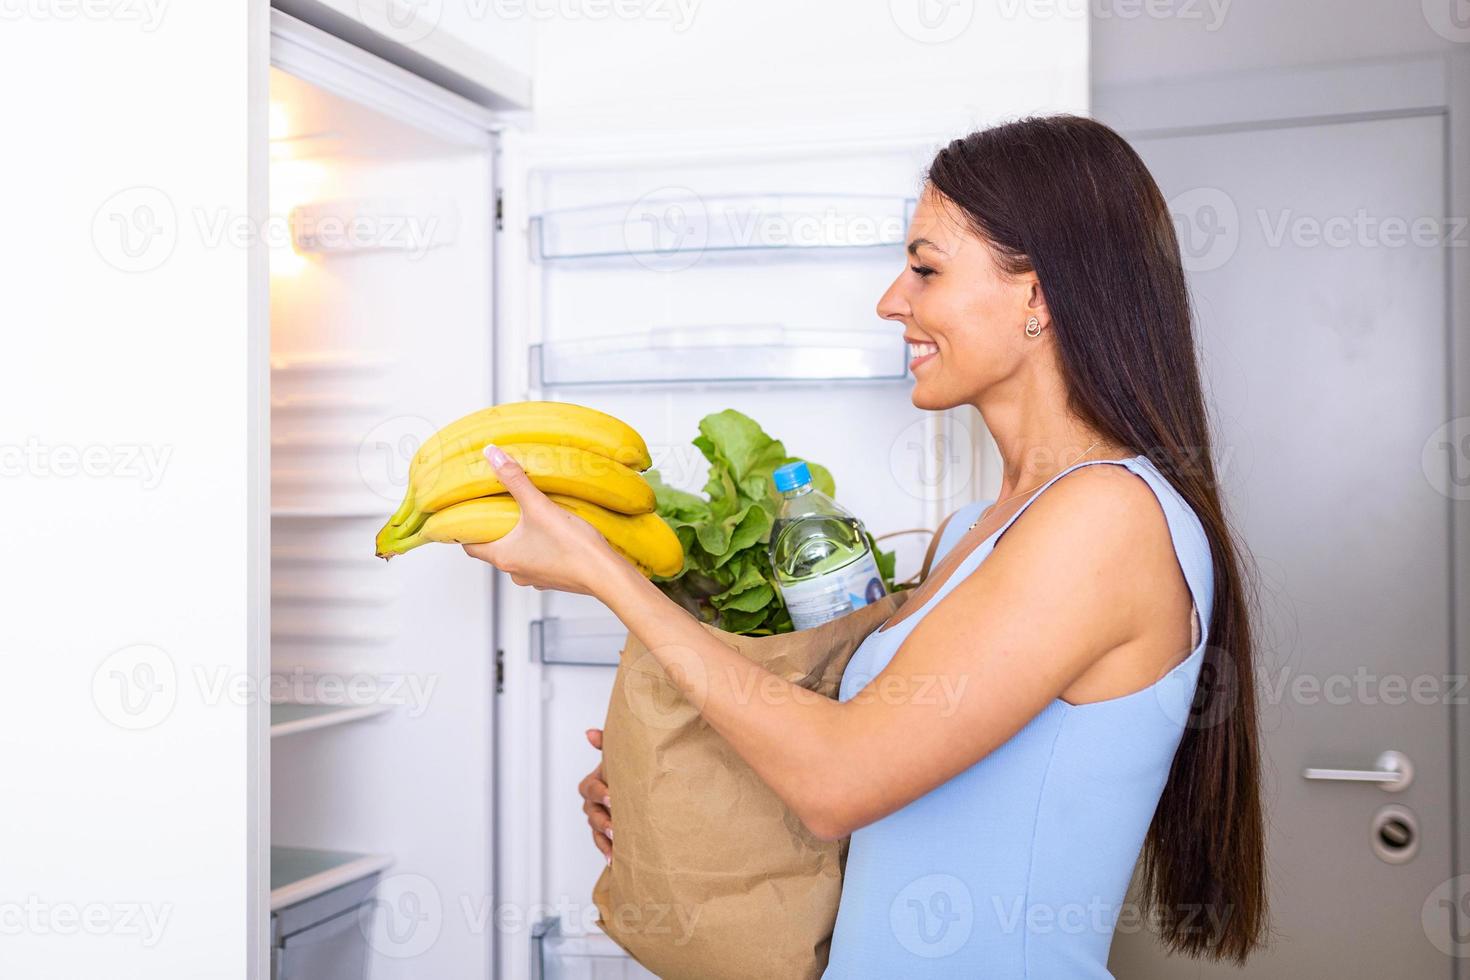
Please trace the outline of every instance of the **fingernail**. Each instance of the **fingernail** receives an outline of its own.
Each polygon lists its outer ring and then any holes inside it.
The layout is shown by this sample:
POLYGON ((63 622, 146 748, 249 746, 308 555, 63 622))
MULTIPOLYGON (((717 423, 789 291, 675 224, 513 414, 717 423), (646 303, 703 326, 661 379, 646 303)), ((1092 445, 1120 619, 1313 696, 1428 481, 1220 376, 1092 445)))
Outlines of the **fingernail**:
POLYGON ((613 828, 610 826, 603 828, 603 833, 609 840, 613 840, 613 828))
POLYGON ((611 803, 610 796, 604 796, 601 802, 603 806, 610 809, 611 803))
POLYGON ((494 444, 487 444, 484 450, 484 454, 494 467, 499 467, 504 465, 508 458, 504 451, 494 444))

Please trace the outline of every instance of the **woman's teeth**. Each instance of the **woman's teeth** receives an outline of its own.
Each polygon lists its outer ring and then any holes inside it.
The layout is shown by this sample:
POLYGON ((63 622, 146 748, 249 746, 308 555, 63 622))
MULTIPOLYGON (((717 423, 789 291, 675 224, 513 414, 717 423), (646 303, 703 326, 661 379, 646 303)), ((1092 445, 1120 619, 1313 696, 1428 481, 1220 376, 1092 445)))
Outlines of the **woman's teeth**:
POLYGON ((931 354, 937 353, 938 349, 937 344, 931 343, 909 343, 909 347, 911 359, 922 357, 931 354))

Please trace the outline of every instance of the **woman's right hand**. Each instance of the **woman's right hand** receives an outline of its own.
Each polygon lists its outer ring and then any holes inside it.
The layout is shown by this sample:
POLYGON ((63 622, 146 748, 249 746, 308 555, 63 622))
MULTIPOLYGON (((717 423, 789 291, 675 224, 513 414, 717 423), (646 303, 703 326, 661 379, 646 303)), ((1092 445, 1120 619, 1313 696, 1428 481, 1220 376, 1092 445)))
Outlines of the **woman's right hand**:
MULTIPOLYGON (((594 842, 610 864, 612 860, 613 834, 610 809, 611 804, 609 791, 603 772, 603 766, 600 761, 597 767, 580 782, 579 791, 584 800, 583 808, 592 831, 594 842)), ((603 733, 601 729, 588 729, 585 735, 592 746, 601 751, 603 733)))

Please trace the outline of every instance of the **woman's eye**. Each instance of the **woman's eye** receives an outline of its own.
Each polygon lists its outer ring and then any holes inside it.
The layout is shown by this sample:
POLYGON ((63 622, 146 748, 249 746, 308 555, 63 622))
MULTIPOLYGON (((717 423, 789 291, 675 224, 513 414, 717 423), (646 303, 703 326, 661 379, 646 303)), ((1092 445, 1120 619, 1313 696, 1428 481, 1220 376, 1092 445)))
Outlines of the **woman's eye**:
POLYGON ((935 274, 935 270, 930 267, 924 266, 910 266, 911 270, 922 279, 926 279, 935 274))

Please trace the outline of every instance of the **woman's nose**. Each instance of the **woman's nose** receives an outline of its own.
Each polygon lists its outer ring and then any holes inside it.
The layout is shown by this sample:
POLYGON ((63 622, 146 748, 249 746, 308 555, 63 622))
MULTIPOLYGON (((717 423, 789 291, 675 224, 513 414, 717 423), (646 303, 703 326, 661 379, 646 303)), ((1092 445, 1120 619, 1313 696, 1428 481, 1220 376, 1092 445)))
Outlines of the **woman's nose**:
POLYGON ((881 318, 891 320, 901 320, 910 315, 910 307, 902 289, 902 274, 894 281, 880 298, 877 305, 877 313, 881 318))

